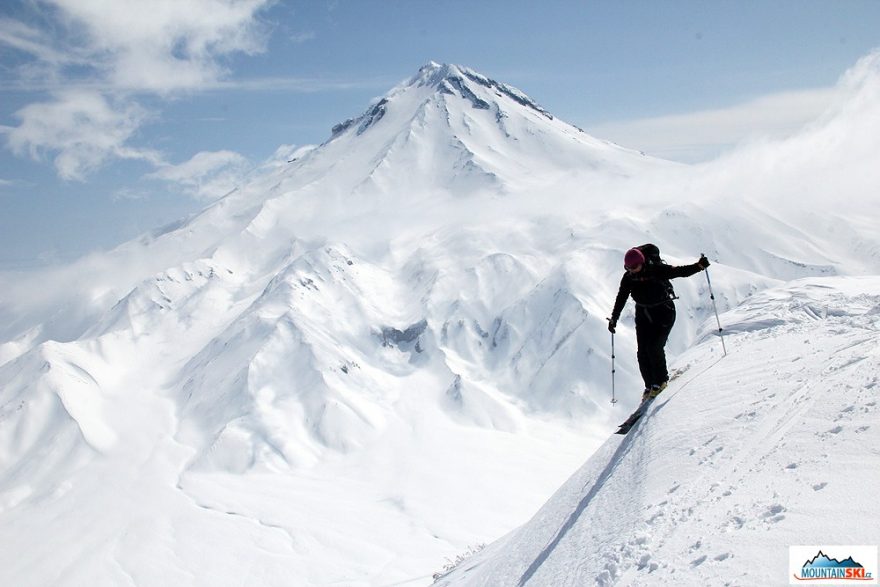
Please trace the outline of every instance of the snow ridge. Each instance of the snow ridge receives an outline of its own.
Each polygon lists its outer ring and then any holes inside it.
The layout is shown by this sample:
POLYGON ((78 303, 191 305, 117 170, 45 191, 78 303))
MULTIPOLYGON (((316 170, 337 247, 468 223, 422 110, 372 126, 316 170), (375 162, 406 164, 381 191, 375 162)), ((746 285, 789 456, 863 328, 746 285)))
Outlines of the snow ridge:
MULTIPOLYGON (((848 110, 766 152, 691 170, 600 141, 543 112, 522 93, 459 66, 430 65, 335 131, 331 141, 255 172, 243 186, 198 214, 110 251, 37 276, 4 275, 0 319, 0 544, 0 583, 14 585, 290 585, 420 583, 446 557, 505 533, 531 516, 596 446, 600 452, 562 492, 567 506, 545 508, 504 563, 514 586, 534 563, 529 585, 579 566, 584 583, 625 584, 703 574, 740 556, 733 546, 704 532, 700 520, 722 537, 784 526, 805 492, 852 502, 837 480, 812 476, 808 458, 780 463, 785 436, 809 429, 814 413, 835 423, 802 441, 821 457, 842 438, 872 451, 864 424, 875 367, 872 284, 851 294, 847 279, 880 272, 880 244, 875 227, 877 104, 856 92, 856 118, 848 110), (648 240, 661 244, 665 259, 681 265, 708 253, 719 311, 752 302, 726 317, 732 338, 747 344, 699 378, 670 389, 604 475, 620 440, 602 444, 639 395, 632 306, 622 315, 617 340, 619 405, 610 405, 607 316, 621 273, 621 251, 648 240), (814 401, 804 413, 790 404, 811 398, 826 378, 855 398, 845 407, 814 401), (760 484, 799 478, 773 498, 747 490, 752 468, 760 484), (790 279, 836 276, 819 286, 761 293, 790 279), (700 406, 706 429, 683 430, 672 423, 694 415, 680 406, 700 406), (684 551, 672 520, 695 535, 684 551), (577 517, 567 521, 600 476, 602 481, 577 517), (804 341, 814 334, 827 343, 825 355, 804 341), (832 209, 803 202, 827 202, 828 193, 843 194, 832 209), (764 394, 751 385, 761 379, 779 386, 764 394), (602 559, 574 563, 574 554, 590 551, 602 559), (692 493, 675 471, 700 481, 692 493), (587 534, 582 521, 594 515, 596 535, 587 534), (693 506, 708 494, 718 510, 693 506), (765 460, 747 461, 740 444, 765 460), (839 137, 862 137, 853 147, 839 137)), ((715 359, 713 310, 702 275, 677 282, 679 321, 667 347, 680 361, 695 376, 715 359)), ((480 576, 489 578, 502 543, 487 549, 480 576)))
POLYGON ((878 415, 877 389, 880 357, 872 345, 880 329, 879 279, 831 278, 803 280, 756 295, 751 301, 723 316, 724 323, 738 324, 737 334, 730 335, 731 353, 722 359, 714 336, 686 353, 678 363, 685 373, 671 383, 627 437, 611 437, 527 524, 479 553, 437 582, 440 586, 515 585, 519 586, 719 584, 733 576, 747 584, 762 584, 784 575, 788 566, 786 544, 870 542, 872 530, 861 521, 880 482, 878 440, 870 431, 878 415), (835 471, 861 471, 862 481, 857 488, 835 471))

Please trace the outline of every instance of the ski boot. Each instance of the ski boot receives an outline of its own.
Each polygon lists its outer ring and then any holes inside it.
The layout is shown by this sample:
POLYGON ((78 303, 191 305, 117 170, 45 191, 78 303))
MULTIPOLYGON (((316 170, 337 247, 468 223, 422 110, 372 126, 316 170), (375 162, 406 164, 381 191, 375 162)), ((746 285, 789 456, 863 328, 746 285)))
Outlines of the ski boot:
POLYGON ((665 381, 659 384, 653 384, 650 388, 646 388, 643 394, 642 399, 643 402, 656 398, 668 385, 668 381, 665 381))

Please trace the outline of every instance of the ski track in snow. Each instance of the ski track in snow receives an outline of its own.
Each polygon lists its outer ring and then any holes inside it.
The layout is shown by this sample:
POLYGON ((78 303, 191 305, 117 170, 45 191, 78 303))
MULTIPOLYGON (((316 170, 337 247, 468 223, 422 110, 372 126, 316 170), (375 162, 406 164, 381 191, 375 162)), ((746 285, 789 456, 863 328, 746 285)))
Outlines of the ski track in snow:
MULTIPOLYGON (((880 378, 878 294, 843 295, 833 287, 852 288, 845 280, 830 280, 781 288, 782 301, 766 302, 761 296, 726 316, 728 320, 745 311, 754 327, 727 338, 730 354, 721 360, 718 341, 709 340, 681 356, 677 364, 690 367, 659 398, 631 432, 620 440, 612 438, 576 473, 529 523, 460 566, 439 585, 517 585, 524 586, 603 585, 745 585, 786 583, 789 544, 871 544, 877 537, 873 524, 865 522, 880 484, 880 450, 874 430, 878 421, 876 387, 880 378), (824 310, 801 320, 804 297, 824 310), (769 326, 764 317, 781 316, 781 323, 769 326), (820 287, 829 288, 830 296, 815 296, 820 287)), ((879 291, 877 279, 856 282, 855 289, 879 291)))
POLYGON ((32 276, 0 273, 0 585, 69 587, 258 585, 262 587, 420 585, 450 557, 511 531, 440 582, 486 585, 764 584, 790 542, 871 542, 852 512, 871 512, 877 485, 877 282, 880 265, 877 213, 880 59, 874 58, 847 76, 849 99, 825 119, 782 143, 758 146, 691 169, 601 141, 551 115, 520 92, 461 67, 430 64, 287 165, 269 166, 201 213, 102 254, 32 276), (621 251, 647 240, 659 243, 668 262, 684 264, 707 252, 732 354, 720 361, 712 307, 702 275, 675 281, 679 318, 667 348, 683 372, 626 438, 605 439, 639 399, 632 304, 622 314, 617 337, 617 405, 608 403, 610 351, 605 321, 620 278, 621 251), (595 454, 522 529, 515 531, 594 449, 595 454), (856 484, 845 482, 835 468, 863 471, 856 484), (758 561, 751 575, 734 574, 745 560, 758 561), (828 530, 832 517, 843 521, 840 535, 828 530))

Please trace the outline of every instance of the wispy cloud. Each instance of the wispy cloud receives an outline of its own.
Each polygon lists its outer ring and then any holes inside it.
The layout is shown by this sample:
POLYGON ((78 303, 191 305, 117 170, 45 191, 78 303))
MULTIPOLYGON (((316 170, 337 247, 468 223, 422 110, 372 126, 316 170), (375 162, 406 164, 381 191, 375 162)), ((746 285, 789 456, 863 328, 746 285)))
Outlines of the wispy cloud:
POLYGON ((45 63, 60 65, 64 65, 76 63, 83 63, 83 58, 75 53, 63 51, 55 47, 55 43, 50 36, 39 30, 24 23, 7 18, 0 18, 0 43, 13 49, 30 55, 45 63))
POLYGON ((839 88, 820 88, 771 94, 729 107, 656 117, 604 123, 591 126, 587 129, 593 135, 661 157, 691 162, 709 159, 742 142, 762 138, 783 138, 792 134, 820 116, 835 100, 841 92, 839 88))
POLYGON ((313 40, 318 37, 314 31, 303 31, 301 32, 295 33, 289 36, 289 38, 292 42, 296 44, 301 44, 313 40))
POLYGON ((114 202, 144 200, 149 199, 150 193, 144 189, 137 189, 129 187, 125 187, 117 190, 113 193, 112 198, 114 202))
POLYGON ((52 101, 29 104, 14 115, 22 122, 19 126, 5 129, 8 145, 16 154, 28 154, 35 159, 41 159, 52 153, 54 157, 54 165, 60 177, 70 180, 82 180, 86 175, 109 159, 135 159, 157 164, 163 159, 158 152, 133 147, 128 144, 130 137, 150 115, 147 111, 135 103, 127 100, 114 100, 96 92, 72 90, 56 94, 52 101))
MULTIPOLYGON (((309 93, 338 90, 367 89, 386 89, 400 80, 395 77, 353 78, 347 79, 293 77, 281 77, 241 78, 228 77, 204 83, 197 90, 201 92, 222 91, 237 91, 246 92, 281 91, 293 93, 309 93)), ((94 91, 104 93, 117 93, 121 90, 119 86, 105 80, 26 79, 16 79, 0 80, 0 92, 56 92, 73 89, 94 91)))
POLYGON ((30 180, 19 178, 10 179, 6 178, 0 178, 0 194, 8 195, 18 190, 25 189, 31 189, 34 187, 34 183, 30 180))
POLYGON ((257 19, 258 12, 269 4, 268 0, 193 0, 185 2, 174 0, 156 0, 149 2, 134 0, 117 0, 111 3, 95 0, 47 0, 60 10, 83 51, 96 61, 96 70, 115 87, 124 90, 153 92, 161 94, 182 90, 196 90, 223 77, 227 72, 219 63, 218 58, 235 53, 255 54, 264 51, 269 29, 257 19))
POLYGON ((264 78, 218 80, 214 85, 205 88, 208 90, 266 91, 279 91, 303 93, 309 93, 333 90, 370 89, 384 89, 400 80, 396 78, 385 77, 381 78, 341 79, 286 77, 268 77, 264 78))
POLYGON ((176 0, 116 0, 110 3, 97 0, 34 0, 43 18, 51 19, 52 35, 12 18, 0 19, 0 43, 24 56, 26 61, 15 69, 4 87, 50 91, 50 99, 26 105, 15 113, 19 126, 1 129, 12 151, 39 159, 51 158, 60 177, 80 180, 112 159, 140 159, 158 166, 165 165, 160 153, 131 145, 136 131, 155 114, 141 106, 139 96, 149 95, 167 98, 175 94, 217 88, 229 74, 220 61, 229 54, 254 54, 264 50, 269 31, 257 16, 272 0, 191 0, 183 3, 176 0))
POLYGON ((281 144, 275 151, 262 165, 264 168, 283 167, 300 158, 310 151, 316 149, 317 145, 303 145, 281 144))
POLYGON ((250 170, 251 166, 246 158, 239 154, 231 151, 215 151, 213 152, 200 152, 187 161, 177 165, 165 164, 161 165, 157 171, 149 174, 146 178, 169 182, 180 187, 190 195, 199 199, 209 200, 218 198, 228 193, 241 183, 246 173, 250 170))

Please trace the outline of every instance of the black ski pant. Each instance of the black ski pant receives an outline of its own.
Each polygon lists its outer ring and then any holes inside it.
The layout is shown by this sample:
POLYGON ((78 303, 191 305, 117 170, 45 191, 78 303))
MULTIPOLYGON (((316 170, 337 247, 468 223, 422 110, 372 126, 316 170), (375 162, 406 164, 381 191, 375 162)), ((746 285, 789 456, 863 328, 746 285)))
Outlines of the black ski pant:
POLYGON ((669 379, 666 362, 665 347, 669 335, 676 319, 676 312, 674 304, 671 300, 659 305, 647 306, 637 305, 636 309, 635 320, 638 350, 637 355, 640 371, 644 381, 646 389, 655 384, 663 383, 669 379))

